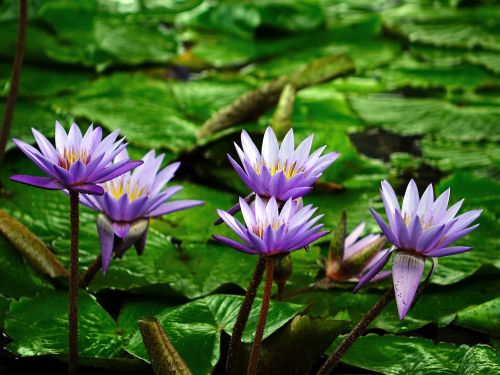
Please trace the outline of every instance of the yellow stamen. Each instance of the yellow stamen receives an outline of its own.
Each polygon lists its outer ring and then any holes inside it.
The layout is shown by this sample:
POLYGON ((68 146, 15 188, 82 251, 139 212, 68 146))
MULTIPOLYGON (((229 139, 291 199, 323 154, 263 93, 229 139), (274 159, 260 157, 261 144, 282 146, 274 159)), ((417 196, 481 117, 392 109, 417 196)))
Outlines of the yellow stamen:
POLYGON ((125 182, 122 178, 110 181, 103 184, 103 188, 109 193, 117 200, 125 194, 127 194, 130 202, 131 202, 147 194, 146 187, 141 187, 137 184, 130 181, 125 182))
MULTIPOLYGON (((269 168, 270 173, 272 176, 281 171, 284 175, 287 180, 291 179, 293 177, 300 172, 304 171, 304 168, 296 168, 296 162, 293 162, 290 166, 286 163, 282 166, 279 161, 278 161, 269 168)), ((254 169, 257 175, 260 175, 262 171, 262 168, 267 167, 263 162, 256 165, 254 169)))
POLYGON ((76 150, 72 147, 68 149, 65 148, 62 154, 59 155, 58 164, 61 167, 67 170, 69 170, 72 164, 79 160, 84 164, 88 164, 90 160, 90 154, 88 150, 76 150))

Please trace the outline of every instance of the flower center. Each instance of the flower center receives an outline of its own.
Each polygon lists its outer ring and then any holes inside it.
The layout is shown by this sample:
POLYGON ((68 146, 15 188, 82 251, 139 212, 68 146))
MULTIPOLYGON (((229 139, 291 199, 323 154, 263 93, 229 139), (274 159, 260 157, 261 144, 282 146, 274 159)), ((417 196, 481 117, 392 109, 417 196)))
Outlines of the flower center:
POLYGON ((117 178, 119 179, 112 180, 105 183, 103 185, 104 190, 109 193, 117 200, 125 194, 127 194, 130 202, 134 201, 143 196, 147 194, 147 189, 143 185, 142 187, 132 181, 126 181, 122 178, 117 178))
POLYGON ((269 169, 262 160, 262 162, 257 164, 254 169, 258 176, 260 175, 263 167, 268 168, 272 176, 281 171, 284 175, 287 180, 291 179, 293 177, 297 174, 304 171, 303 167, 298 168, 295 161, 289 165, 286 161, 283 165, 279 162, 274 163, 269 169))
POLYGON ((85 165, 89 163, 91 158, 90 151, 85 149, 83 150, 77 150, 73 147, 69 148, 65 148, 62 154, 59 154, 58 161, 58 166, 59 166, 67 170, 69 170, 72 164, 79 160, 85 165))
MULTIPOLYGON (((253 233, 262 239, 265 228, 269 225, 268 223, 258 223, 257 225, 252 228, 253 233)), ((280 223, 279 221, 275 221, 270 224, 271 226, 271 230, 275 231, 280 227, 280 223)))

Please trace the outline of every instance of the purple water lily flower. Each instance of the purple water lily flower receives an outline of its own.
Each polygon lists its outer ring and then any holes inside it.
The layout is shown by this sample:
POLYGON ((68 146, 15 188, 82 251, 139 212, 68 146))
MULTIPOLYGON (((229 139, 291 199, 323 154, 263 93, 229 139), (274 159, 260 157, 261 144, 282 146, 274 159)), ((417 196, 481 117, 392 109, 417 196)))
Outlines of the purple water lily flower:
POLYGON ((102 129, 91 125, 83 136, 77 124, 73 123, 67 134, 63 128, 57 121, 55 127, 55 147, 48 141, 46 137, 36 130, 31 129, 40 151, 28 144, 17 139, 13 140, 17 147, 43 171, 48 177, 24 175, 16 175, 9 178, 14 181, 46 189, 57 190, 65 189, 82 193, 102 195, 105 191, 98 184, 114 178, 140 165, 142 161, 130 161, 127 157, 116 163, 111 163, 115 156, 123 150, 127 144, 123 143, 124 138, 116 141, 119 130, 113 132, 102 140, 102 129))
POLYGON ((434 201, 432 184, 428 186, 421 198, 415 183, 412 179, 407 188, 401 209, 394 191, 388 182, 383 181, 381 192, 389 224, 388 226, 376 211, 370 208, 372 214, 389 241, 393 244, 396 249, 384 255, 379 261, 360 281, 355 290, 356 291, 377 274, 388 261, 391 254, 395 252, 392 269, 394 288, 400 320, 404 318, 412 304, 424 270, 425 261, 426 257, 439 257, 462 253, 473 249, 465 246, 449 246, 454 242, 476 229, 480 224, 471 225, 479 216, 483 210, 473 210, 456 217, 464 199, 447 209, 450 193, 449 188, 434 201))
POLYGON ((322 214, 312 218, 316 210, 312 205, 302 206, 301 200, 299 201, 289 198, 280 210, 276 200, 273 196, 266 204, 260 197, 256 195, 254 203, 250 206, 241 197, 239 201, 245 224, 243 225, 226 211, 218 210, 218 214, 227 225, 243 240, 244 244, 225 237, 214 235, 213 238, 220 242, 245 253, 269 256, 288 253, 306 246, 330 232, 320 230, 324 225, 315 223, 324 216, 322 214))
MULTIPOLYGON (((81 196, 81 203, 102 213, 98 218, 97 224, 101 248, 102 265, 104 273, 108 269, 113 251, 120 255, 134 244, 140 256, 144 250, 149 223, 149 219, 192 207, 201 205, 205 202, 194 200, 181 200, 169 202, 167 201, 183 187, 173 186, 164 189, 165 185, 169 182, 180 165, 180 162, 173 163, 160 170, 164 155, 155 156, 155 151, 151 150, 142 158, 143 163, 132 172, 128 172, 101 185, 105 194, 101 196, 81 196)), ((128 159, 128 153, 124 149, 115 159, 116 164, 128 159)))
POLYGON ((251 190, 262 197, 269 197, 274 196, 277 200, 284 201, 290 198, 298 198, 310 192, 313 184, 322 174, 324 170, 338 158, 339 153, 333 152, 321 156, 326 146, 321 147, 310 155, 313 136, 307 137, 296 149, 294 145, 294 135, 292 129, 288 131, 280 146, 272 128, 268 127, 264 135, 261 153, 257 148, 246 131, 242 131, 241 137, 242 149, 235 143, 236 150, 242 163, 242 167, 228 154, 229 160, 240 177, 251 190))
MULTIPOLYGON (((343 245, 342 258, 340 259, 334 254, 335 250, 331 248, 326 264, 326 275, 330 280, 339 282, 346 281, 358 281, 381 259, 385 256, 389 249, 381 250, 385 242, 385 237, 378 234, 370 234, 360 239, 359 238, 365 227, 365 223, 361 222, 345 239, 343 245)), ((383 271, 374 276, 370 281, 375 282, 387 277, 392 273, 389 271, 383 271)))

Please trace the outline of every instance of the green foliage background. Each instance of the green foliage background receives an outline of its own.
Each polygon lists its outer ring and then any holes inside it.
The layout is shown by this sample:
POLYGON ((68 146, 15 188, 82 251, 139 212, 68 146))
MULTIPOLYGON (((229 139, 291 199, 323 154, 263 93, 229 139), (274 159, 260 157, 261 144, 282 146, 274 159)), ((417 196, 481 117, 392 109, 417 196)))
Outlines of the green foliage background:
MULTIPOLYGON (((110 131, 119 128, 127 136, 133 157, 140 157, 151 147, 166 153, 169 159, 184 162, 175 182, 185 186, 178 198, 203 199, 207 205, 154 220, 144 256, 138 257, 132 251, 113 261, 108 275, 97 275, 88 292, 82 292, 80 303, 80 345, 84 364, 104 368, 144 370, 148 359, 138 333, 137 319, 157 314, 175 345, 195 374, 207 374, 217 365, 225 332, 230 334, 242 291, 248 282, 256 259, 211 242, 211 233, 230 234, 225 226, 213 227, 217 208, 229 208, 246 190, 226 160, 226 153, 235 154, 232 144, 243 127, 259 139, 274 111, 197 142, 196 133, 211 115, 246 92, 293 71, 318 58, 344 52, 355 62, 353 74, 298 91, 291 120, 298 141, 313 132, 316 145, 341 152, 341 158, 331 166, 307 201, 319 206, 328 227, 333 230, 342 209, 347 209, 349 230, 365 219, 369 232, 378 230, 367 208, 381 209, 378 186, 382 178, 402 188, 412 176, 423 187, 432 181, 439 192, 451 187, 453 201, 465 197, 464 209, 483 208, 480 228, 462 241, 475 247, 473 252, 441 259, 430 286, 404 321, 399 321, 392 303, 370 327, 375 331, 359 340, 343 359, 344 363, 361 369, 389 374, 483 374, 500 372, 498 350, 500 330, 500 258, 498 237, 500 137, 500 7, 493 1, 429 0, 387 1, 349 0, 180 1, 170 0, 30 0, 25 63, 11 136, 33 143, 31 126, 51 136, 56 118, 66 126, 76 120, 84 129, 91 121, 110 131), (104 309, 102 299, 110 291, 119 297, 120 305, 104 309), (344 190, 332 189, 332 183, 343 185, 344 190)), ((308 252, 293 253, 293 274, 287 286, 288 301, 271 303, 263 357, 285 373, 308 373, 337 335, 345 333, 383 293, 389 282, 379 283, 354 296, 348 286, 297 293, 325 275, 316 262, 325 251, 327 239, 308 252), (280 356, 277 349, 300 353, 293 358, 280 356), (297 318, 299 313, 316 319, 297 318)), ((66 352, 66 295, 62 286, 37 274, 5 239, 0 237, 0 318, 6 334, 13 340, 6 348, 21 357, 52 355, 63 359, 66 352)), ((67 265, 69 248, 68 203, 64 195, 10 183, 8 175, 37 171, 11 144, 0 174, 2 186, 0 205, 36 233, 67 265)), ((17 29, 18 1, 4 0, 0 2, 0 96, 7 94, 17 29)), ((99 253, 94 212, 82 209, 81 267, 86 267, 99 253)), ((243 339, 251 343, 255 315, 243 339)))

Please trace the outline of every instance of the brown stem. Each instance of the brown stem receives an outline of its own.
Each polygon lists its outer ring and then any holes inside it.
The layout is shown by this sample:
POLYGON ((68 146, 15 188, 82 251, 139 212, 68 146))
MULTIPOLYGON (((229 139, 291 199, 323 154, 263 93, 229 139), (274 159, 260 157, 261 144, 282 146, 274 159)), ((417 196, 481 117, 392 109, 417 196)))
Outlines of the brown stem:
POLYGON ((75 191, 70 191, 70 212, 71 234, 70 276, 69 289, 69 355, 68 359, 69 367, 69 375, 75 375, 78 373, 78 290, 79 292, 78 283, 79 249, 79 193, 75 191))
POLYGON ((255 375, 257 370, 257 363, 259 355, 266 322, 270 299, 273 281, 274 263, 274 259, 268 258, 266 261, 266 282, 262 302, 260 314, 258 322, 256 329, 255 336, 251 351, 250 358, 247 370, 247 375, 255 375))
POLYGON ((240 308, 235 325, 234 325, 228 352, 226 364, 226 373, 232 375, 235 370, 238 359, 239 350, 241 345, 241 339, 248 320, 251 309, 256 296, 257 290, 261 282, 265 268, 266 262, 263 257, 259 257, 256 265, 249 285, 246 292, 245 297, 240 308))
POLYGON ((394 298, 394 291, 391 285, 390 288, 381 298, 365 315, 357 325, 353 329, 350 333, 330 356, 320 369, 316 375, 326 375, 331 373, 345 353, 350 347, 365 331, 369 325, 394 298))
POLYGON ((84 289, 88 287, 95 276, 101 268, 102 264, 102 258, 100 254, 95 258, 93 262, 87 269, 81 278, 79 284, 80 288, 84 289))
POLYGON ((27 0, 20 0, 19 26, 16 45, 16 50, 14 59, 13 68, 7 100, 2 125, 0 136, 0 162, 3 160, 7 143, 10 133, 17 95, 21 74, 24 55, 27 23, 27 9, 28 7, 27 0))

